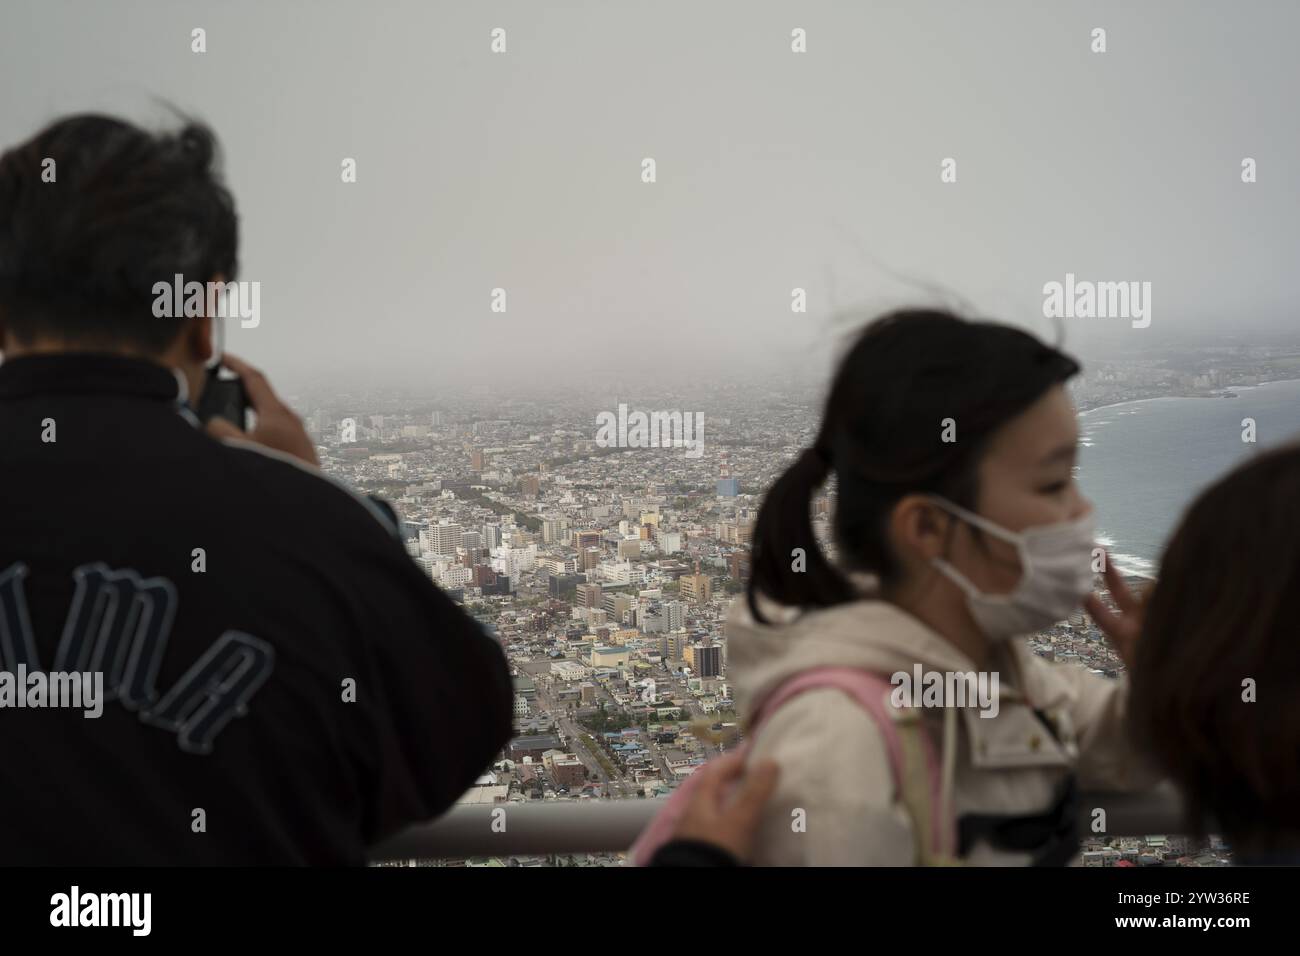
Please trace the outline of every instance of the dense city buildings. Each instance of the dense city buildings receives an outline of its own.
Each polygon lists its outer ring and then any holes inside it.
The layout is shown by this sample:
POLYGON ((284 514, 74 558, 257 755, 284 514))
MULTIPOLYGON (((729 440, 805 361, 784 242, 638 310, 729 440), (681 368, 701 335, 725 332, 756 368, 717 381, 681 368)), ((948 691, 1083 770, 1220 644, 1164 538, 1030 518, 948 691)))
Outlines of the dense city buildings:
MULTIPOLYGON (((765 381, 760 386, 701 385, 698 395, 647 392, 634 399, 571 388, 525 398, 502 392, 488 399, 445 393, 425 402, 376 393, 309 398, 308 423, 327 471, 362 493, 382 495, 404 518, 408 551, 424 570, 502 643, 516 676, 516 736, 465 803, 617 799, 660 796, 735 738, 743 716, 734 710, 727 674, 726 611, 749 577, 751 536, 763 489, 813 440, 820 411, 818 389, 791 378, 765 381), (700 456, 678 447, 602 447, 595 442, 597 415, 624 402, 633 408, 698 409, 707 426, 700 456)), ((1079 408, 1163 395, 1232 396, 1231 386, 1288 376, 1298 352, 1209 349, 1119 362, 1093 361, 1072 388, 1079 408)), ((1123 665, 1090 620, 1081 613, 1032 637, 1037 654, 1115 677, 1123 665)), ((1219 847, 1192 847, 1174 836, 1085 842, 1083 865, 1141 865, 1155 861, 1216 862, 1219 847)), ((834 556, 830 524, 836 501, 833 481, 809 502, 814 531, 822 549, 834 556)), ((617 862, 613 853, 593 861, 617 862)))

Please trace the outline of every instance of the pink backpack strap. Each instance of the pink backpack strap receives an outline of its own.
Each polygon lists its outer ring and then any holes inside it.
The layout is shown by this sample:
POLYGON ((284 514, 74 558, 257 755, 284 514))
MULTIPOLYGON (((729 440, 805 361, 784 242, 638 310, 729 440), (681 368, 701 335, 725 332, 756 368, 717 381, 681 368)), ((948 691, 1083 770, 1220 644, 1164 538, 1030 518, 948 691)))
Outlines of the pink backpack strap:
MULTIPOLYGON (((872 717, 880 731, 886 747, 896 791, 906 804, 921 803, 915 809, 929 816, 930 846, 921 848, 923 861, 945 861, 956 857, 955 821, 947 818, 942 805, 940 760, 933 741, 918 723, 908 726, 908 743, 919 742, 920 758, 924 764, 925 781, 914 785, 929 791, 916 794, 908 793, 909 782, 917 779, 908 762, 908 748, 899 729, 899 712, 890 701, 894 685, 883 675, 858 668, 826 667, 808 670, 779 686, 763 703, 750 729, 748 740, 754 737, 762 723, 790 699, 808 690, 832 688, 844 692, 872 717)), ((913 711, 903 719, 919 722, 919 712, 913 711)))
MULTIPOLYGON (((747 752, 761 725, 784 704, 794 697, 807 691, 830 688, 844 692, 870 715, 880 730, 885 743, 897 794, 908 804, 909 812, 923 811, 930 817, 928 831, 932 838, 930 846, 920 848, 923 862, 941 862, 954 859, 956 851, 955 828, 953 819, 946 819, 941 802, 941 776, 938 756, 930 736, 916 723, 909 727, 909 742, 918 741, 923 757, 928 794, 909 793, 916 778, 908 761, 907 750, 896 719, 897 711, 889 701, 894 686, 885 676, 857 668, 826 667, 810 669, 781 684, 764 700, 739 747, 742 753, 747 752), (923 804, 925 809, 914 807, 915 802, 923 804)), ((668 841, 693 793, 697 780, 693 773, 677 787, 664 807, 640 835, 630 851, 633 865, 646 866, 657 849, 668 841)))

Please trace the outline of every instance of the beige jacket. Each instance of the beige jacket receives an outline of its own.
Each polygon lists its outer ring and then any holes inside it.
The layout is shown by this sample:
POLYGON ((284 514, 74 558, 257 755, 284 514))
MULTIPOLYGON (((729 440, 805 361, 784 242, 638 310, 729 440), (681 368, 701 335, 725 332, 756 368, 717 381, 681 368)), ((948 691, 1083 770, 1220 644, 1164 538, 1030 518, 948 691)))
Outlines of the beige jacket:
MULTIPOLYGON (((1158 777, 1127 745, 1122 730, 1127 681, 1104 678, 1076 665, 1053 664, 1036 655, 1022 639, 1007 643, 995 666, 999 675, 998 712, 983 718, 975 705, 959 708, 959 719, 944 720, 942 708, 925 709, 922 720, 942 759, 952 761, 951 791, 943 796, 957 816, 967 813, 1040 813, 1052 805, 1059 783, 1073 766, 1081 789, 1118 790, 1150 787, 1158 777), (1032 711, 1044 710, 1062 737, 1059 745, 1032 711)), ((787 702, 761 726, 752 744, 751 759, 773 758, 782 768, 777 790, 768 804, 756 842, 753 861, 759 865, 913 865, 916 855, 910 816, 898 800, 886 746, 875 720, 841 690, 809 690, 787 702), (796 832, 795 819, 800 819, 805 832, 796 832)), ((830 666, 863 668, 887 676, 920 663, 926 671, 974 672, 969 658, 917 619, 883 600, 865 600, 807 613, 776 625, 756 625, 742 597, 733 603, 727 624, 728 669, 740 713, 748 715, 782 682, 810 668, 830 666)), ((1024 865, 1031 857, 977 843, 963 862, 978 865, 1024 865)))

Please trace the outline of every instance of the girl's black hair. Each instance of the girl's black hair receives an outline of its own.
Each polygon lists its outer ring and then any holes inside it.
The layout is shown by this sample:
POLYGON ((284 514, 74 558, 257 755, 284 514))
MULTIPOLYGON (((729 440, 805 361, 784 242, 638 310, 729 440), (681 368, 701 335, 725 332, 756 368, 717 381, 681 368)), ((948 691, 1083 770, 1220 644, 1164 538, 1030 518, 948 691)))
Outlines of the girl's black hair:
POLYGON ((886 522, 893 505, 907 493, 935 493, 973 510, 977 491, 977 467, 993 434, 1054 387, 1080 371, 1077 361, 1024 331, 1000 323, 966 320, 945 311, 901 310, 874 320, 862 331, 840 364, 828 396, 816 442, 769 488, 752 534, 752 568, 747 601, 756 620, 764 621, 757 595, 797 608, 827 607, 858 598, 858 591, 816 546, 810 513, 811 497, 834 469, 838 485, 833 531, 845 570, 869 572, 887 584, 898 574, 898 562, 886 543, 886 522), (944 419, 954 420, 957 441, 944 441, 944 419), (804 549, 805 569, 793 569, 795 549, 804 549))

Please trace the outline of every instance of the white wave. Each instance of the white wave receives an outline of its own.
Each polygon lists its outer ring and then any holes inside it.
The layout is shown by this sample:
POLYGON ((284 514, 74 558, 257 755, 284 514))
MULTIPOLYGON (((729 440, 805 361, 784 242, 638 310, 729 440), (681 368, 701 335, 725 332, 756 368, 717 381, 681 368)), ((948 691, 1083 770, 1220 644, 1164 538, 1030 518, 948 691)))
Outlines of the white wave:
POLYGON ((1134 555, 1122 553, 1112 553, 1108 551, 1108 557, 1112 564, 1122 572, 1146 578, 1153 578, 1157 567, 1156 563, 1147 559, 1134 555))

